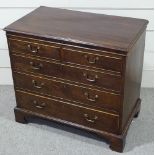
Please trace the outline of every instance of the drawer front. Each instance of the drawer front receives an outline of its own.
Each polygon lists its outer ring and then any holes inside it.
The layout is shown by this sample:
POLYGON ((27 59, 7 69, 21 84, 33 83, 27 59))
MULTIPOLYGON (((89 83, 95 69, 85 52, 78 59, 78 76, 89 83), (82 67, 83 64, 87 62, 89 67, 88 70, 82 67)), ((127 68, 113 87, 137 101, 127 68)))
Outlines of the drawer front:
POLYGON ((119 104, 121 103, 120 99, 120 95, 119 95, 112 93, 96 90, 71 84, 62 82, 63 81, 58 81, 50 79, 39 77, 33 75, 29 75, 27 74, 14 72, 14 77, 15 87, 19 89, 22 89, 31 91, 42 94, 48 95, 65 99, 69 100, 74 102, 75 101, 77 105, 79 101, 81 105, 82 104, 85 104, 90 106, 97 107, 104 109, 111 110, 112 112, 112 110, 119 113, 121 105, 119 104))
POLYGON ((58 78, 62 78, 68 80, 94 86, 113 90, 119 92, 121 88, 121 81, 122 81, 120 76, 116 75, 107 74, 102 72, 99 72, 92 70, 85 69, 73 66, 65 65, 60 63, 50 62, 45 61, 40 59, 36 59, 34 58, 21 56, 13 55, 12 58, 12 66, 15 70, 27 72, 37 73, 49 76, 53 76, 58 78))
POLYGON ((122 56, 112 54, 104 52, 105 51, 97 51, 85 48, 71 47, 65 46, 67 45, 52 43, 54 42, 47 43, 44 41, 39 41, 31 39, 32 40, 22 40, 19 38, 9 38, 8 41, 11 48, 12 53, 21 53, 35 56, 48 58, 58 60, 65 63, 71 63, 93 67, 108 70, 120 72, 122 71, 122 64, 123 66, 122 56), (98 54, 96 53, 105 53, 103 54, 98 54))
POLYGON ((122 58, 121 56, 117 56, 117 57, 113 55, 107 54, 102 55, 89 53, 89 51, 93 52, 94 51, 84 49, 86 50, 76 48, 72 49, 70 48, 64 47, 62 51, 63 53, 63 59, 62 61, 75 63, 78 64, 88 66, 94 67, 102 69, 115 71, 120 72, 122 71, 122 67, 123 63, 122 58))
POLYGON ((11 52, 14 53, 20 53, 30 55, 41 57, 49 58, 57 60, 60 60, 60 53, 61 49, 60 45, 56 44, 52 43, 54 44, 48 45, 40 43, 27 41, 21 40, 12 39, 8 39, 9 44, 11 48, 11 52))
POLYGON ((118 132, 119 124, 119 116, 114 114, 95 110, 81 106, 74 105, 67 102, 60 101, 49 98, 28 93, 21 91, 16 91, 17 107, 26 109, 36 113, 61 119, 62 120, 78 124, 91 128, 103 131, 114 132, 112 133, 118 132))

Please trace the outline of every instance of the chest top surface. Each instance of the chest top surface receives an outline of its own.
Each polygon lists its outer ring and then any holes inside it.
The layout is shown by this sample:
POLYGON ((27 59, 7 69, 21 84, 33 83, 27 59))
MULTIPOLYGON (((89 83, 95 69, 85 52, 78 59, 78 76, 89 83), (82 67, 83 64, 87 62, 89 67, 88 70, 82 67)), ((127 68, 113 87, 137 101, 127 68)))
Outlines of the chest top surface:
POLYGON ((35 36, 43 37, 48 39, 52 39, 71 42, 79 44, 86 44, 94 46, 119 50, 126 52, 131 45, 144 30, 148 22, 147 20, 142 19, 114 16, 100 14, 88 13, 81 12, 55 8, 51 8, 42 6, 32 12, 22 18, 11 24, 4 29, 9 32, 13 32, 25 34, 35 36))

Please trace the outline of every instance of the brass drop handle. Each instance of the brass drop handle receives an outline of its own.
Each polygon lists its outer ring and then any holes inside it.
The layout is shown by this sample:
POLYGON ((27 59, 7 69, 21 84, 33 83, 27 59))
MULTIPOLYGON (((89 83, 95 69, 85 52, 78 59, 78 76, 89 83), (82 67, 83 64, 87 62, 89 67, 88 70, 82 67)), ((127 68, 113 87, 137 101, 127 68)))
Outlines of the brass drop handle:
POLYGON ((88 100, 92 102, 96 102, 97 98, 98 100, 98 95, 94 95, 96 96, 94 98, 90 98, 90 96, 88 92, 85 92, 84 95, 86 96, 87 100, 88 100))
POLYGON ((33 100, 33 103, 36 108, 41 109, 45 108, 46 104, 46 103, 37 104, 39 103, 35 100, 33 100))
POLYGON ((27 46, 29 50, 33 53, 38 53, 40 48, 38 45, 36 49, 34 49, 29 43, 27 46))
POLYGON ((33 87, 39 89, 43 88, 41 87, 44 86, 44 83, 42 83, 41 82, 40 87, 35 80, 32 80, 33 87))
POLYGON ((96 60, 99 60, 99 56, 98 58, 97 56, 92 58, 87 55, 85 55, 85 57, 87 60, 89 64, 94 64, 98 61, 96 60))
POLYGON ((41 63, 37 64, 33 63, 35 62, 30 62, 31 68, 35 70, 40 70, 43 66, 41 63))
POLYGON ((94 77, 90 77, 87 73, 83 73, 83 76, 87 78, 85 79, 90 82, 95 82, 98 77, 98 75, 94 75, 94 77))
POLYGON ((94 123, 95 123, 95 122, 98 118, 96 115, 92 118, 90 118, 88 114, 84 114, 84 118, 85 118, 87 122, 94 123))

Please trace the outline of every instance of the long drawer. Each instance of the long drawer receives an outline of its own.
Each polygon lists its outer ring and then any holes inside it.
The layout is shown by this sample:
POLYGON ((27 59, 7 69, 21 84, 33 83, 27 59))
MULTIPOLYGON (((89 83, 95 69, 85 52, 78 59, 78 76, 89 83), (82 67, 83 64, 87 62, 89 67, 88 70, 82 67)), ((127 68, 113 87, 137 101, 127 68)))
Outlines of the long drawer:
POLYGON ((118 132, 119 124, 119 115, 114 114, 101 111, 97 111, 92 109, 81 106, 75 105, 68 102, 65 102, 58 100, 53 99, 24 92, 25 91, 16 91, 17 107, 32 111, 42 115, 49 116, 60 119, 65 121, 74 123, 98 130, 111 132, 114 133, 118 132))
MULTIPOLYGON (((29 90, 29 91, 56 97, 61 98, 75 102, 80 102, 81 105, 82 104, 109 110, 113 111, 118 112, 120 111, 120 107, 121 99, 120 95, 108 92, 102 91, 100 91, 96 89, 91 89, 87 87, 84 87, 60 81, 53 79, 49 79, 32 75, 29 75, 24 73, 20 73, 14 72, 14 77, 15 87, 18 89, 29 90)), ((77 104, 79 104, 80 103, 76 103, 77 104)))
POLYGON ((121 86, 122 80, 121 76, 113 74, 108 74, 104 72, 102 72, 91 70, 81 68, 73 66, 67 65, 61 64, 63 63, 58 63, 51 61, 46 61, 42 59, 38 59, 30 57, 28 57, 17 55, 12 55, 12 66, 14 70, 32 73, 38 73, 43 75, 50 76, 54 77, 61 78, 72 81, 94 86, 112 90, 119 92, 121 90, 121 86))
POLYGON ((122 71, 122 66, 123 62, 122 60, 122 56, 114 54, 109 53, 106 51, 102 51, 94 50, 86 48, 73 46, 66 45, 58 43, 41 41, 33 39, 24 39, 19 37, 11 38, 9 37, 8 41, 11 48, 12 53, 22 53, 27 55, 31 55, 41 57, 45 57, 45 58, 58 60, 65 63, 73 63, 97 68, 120 72, 122 71))

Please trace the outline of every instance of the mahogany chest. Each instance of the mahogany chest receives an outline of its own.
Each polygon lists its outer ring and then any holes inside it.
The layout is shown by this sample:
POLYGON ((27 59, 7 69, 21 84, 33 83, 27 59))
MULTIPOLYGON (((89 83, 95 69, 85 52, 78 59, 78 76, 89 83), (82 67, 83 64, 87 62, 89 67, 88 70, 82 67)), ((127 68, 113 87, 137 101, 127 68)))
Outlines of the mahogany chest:
POLYGON ((14 110, 16 121, 22 123, 26 123, 28 117, 38 117, 62 123, 90 131, 104 137, 110 144, 110 148, 115 151, 122 152, 125 142, 125 138, 130 124, 133 118, 138 115, 140 108, 140 92, 142 72, 145 38, 145 33, 148 22, 147 20, 114 16, 96 14, 73 11, 63 9, 51 8, 41 6, 29 14, 5 28, 8 42, 12 71, 17 104, 14 110))

